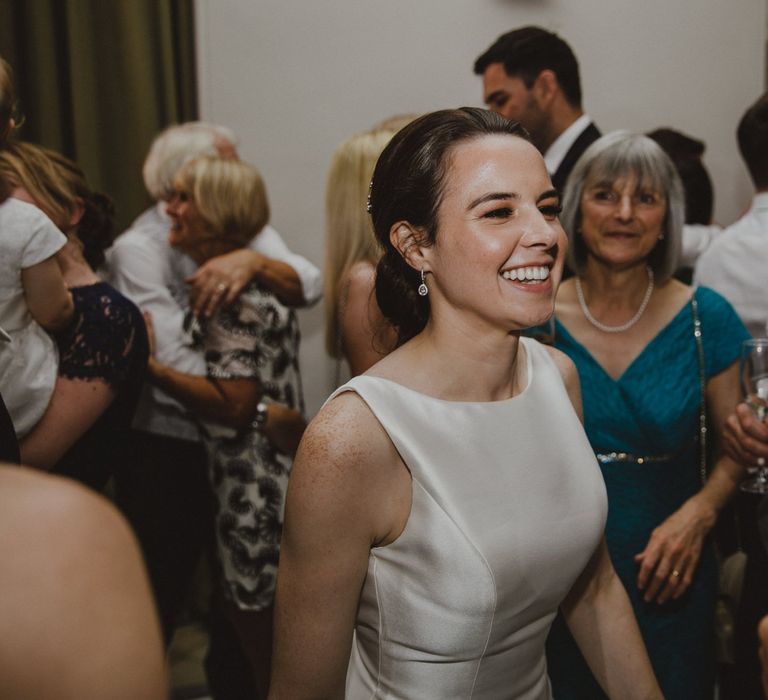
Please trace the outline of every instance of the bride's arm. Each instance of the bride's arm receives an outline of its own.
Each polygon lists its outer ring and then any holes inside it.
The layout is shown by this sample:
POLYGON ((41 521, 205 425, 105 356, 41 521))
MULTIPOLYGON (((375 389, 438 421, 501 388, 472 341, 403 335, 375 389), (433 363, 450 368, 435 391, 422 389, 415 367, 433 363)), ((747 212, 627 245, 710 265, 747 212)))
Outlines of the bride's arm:
POLYGON ((663 696, 657 682, 626 592, 614 569, 604 539, 586 568, 572 588, 561 609, 570 630, 593 674, 609 697, 618 700, 661 700, 663 696))
MULTIPOLYGON (((657 700, 663 697, 654 675, 628 596, 612 565, 604 538, 583 572, 574 584, 561 609, 569 628, 593 674, 610 698, 625 700, 657 700)), ((572 360, 562 353, 552 348, 548 348, 560 372, 576 412, 583 421, 583 413, 578 372, 572 360)))
POLYGON ((356 395, 343 394, 330 403, 309 426, 297 452, 288 490, 276 595, 275 640, 270 699, 297 700, 343 698, 355 620, 361 589, 366 576, 370 547, 392 541, 401 530, 410 508, 410 479, 393 446, 376 419, 356 395))

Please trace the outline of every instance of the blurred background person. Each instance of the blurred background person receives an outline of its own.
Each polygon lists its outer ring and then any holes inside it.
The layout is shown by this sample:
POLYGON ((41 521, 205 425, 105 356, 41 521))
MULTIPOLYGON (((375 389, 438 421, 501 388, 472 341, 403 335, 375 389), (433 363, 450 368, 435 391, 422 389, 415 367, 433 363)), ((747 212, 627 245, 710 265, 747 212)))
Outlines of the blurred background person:
MULTIPOLYGON (((683 185, 685 205, 685 224, 696 226, 691 230, 701 232, 701 227, 712 227, 712 219, 714 204, 714 195, 711 179, 702 159, 706 148, 704 142, 671 128, 659 128, 650 132, 646 135, 655 141, 671 159, 683 185)), ((692 266, 683 266, 675 273, 675 277, 686 284, 691 284, 693 272, 692 266)), ((718 233, 720 227, 714 227, 718 233)))
POLYGON ((137 403, 148 354, 146 334, 140 312, 133 303, 101 279, 96 271, 104 261, 104 251, 114 239, 114 212, 112 202, 107 196, 92 190, 77 165, 60 154, 33 144, 11 143, 0 152, 0 176, 13 186, 12 196, 36 205, 66 234, 67 242, 56 257, 74 301, 74 320, 58 333, 56 339, 59 353, 58 376, 51 400, 43 416, 21 442, 21 456, 24 463, 74 477, 98 490, 107 483, 115 461, 114 449, 130 425, 137 403))
MULTIPOLYGON (((718 450, 724 421, 739 400, 738 357, 747 332, 728 302, 710 289, 692 289, 670 277, 677 268, 684 214, 683 188, 671 161, 651 138, 617 131, 598 140, 584 153, 570 176, 564 200, 562 221, 569 238, 569 259, 576 276, 563 283, 557 297, 553 322, 555 344, 577 364, 583 395, 585 429, 602 468, 609 504, 606 538, 613 563, 627 591, 664 695, 668 700, 711 697, 714 689, 714 613, 718 576, 715 553, 709 532, 743 475, 743 468, 718 450), (714 446, 712 465, 706 474, 706 446, 714 446)), ((594 699, 604 696, 578 654, 563 624, 556 622, 548 640, 548 661, 555 697, 594 699)))
POLYGON ((765 337, 768 318, 768 296, 765 292, 761 276, 768 258, 768 93, 765 93, 746 110, 738 125, 737 136, 739 151, 752 179, 755 191, 749 210, 740 220, 728 227, 699 259, 695 269, 695 283, 717 290, 730 301, 753 337, 765 337))
POLYGON ((9 409, 14 431, 6 438, 9 443, 26 436, 40 420, 49 405, 56 381, 58 364, 54 341, 47 332, 61 331, 69 325, 74 315, 72 295, 67 288, 55 255, 68 240, 37 207, 8 196, 11 189, 9 181, 1 180, 0 188, 0 229, 4 233, 0 239, 0 326, 4 330, 0 339, 0 388, 9 409))
MULTIPOLYGON (((739 151, 752 179, 755 190, 749 210, 734 224, 725 228, 720 236, 698 260, 694 277, 696 283, 716 290, 729 300, 754 337, 765 337, 767 333, 768 302, 763 283, 763 272, 768 261, 768 93, 763 93, 743 114, 736 131, 739 151)), ((754 650, 757 643, 756 628, 759 620, 768 613, 768 555, 758 535, 758 510, 763 496, 751 493, 740 493, 737 504, 739 539, 747 558, 735 624, 735 664, 723 696, 725 700, 758 698, 761 692, 760 669, 754 650)))
MULTIPOLYGON (((151 358, 148 379, 188 407, 199 423, 208 454, 208 473, 216 500, 215 529, 220 573, 213 616, 223 615, 237 634, 251 670, 252 682, 232 696, 218 687, 220 683, 232 686, 232 659, 220 658, 219 626, 213 621, 208 667, 210 689, 215 697, 265 698, 268 691, 272 640, 272 608, 285 494, 294 453, 304 428, 303 401, 298 363, 299 333, 296 315, 262 284, 255 281, 243 289, 231 304, 209 318, 196 318, 189 312, 184 324, 193 345, 201 350, 206 362, 206 377, 182 373, 151 358)), ((270 214, 262 177, 254 167, 236 160, 206 157, 187 162, 177 174, 167 210, 172 222, 169 243, 199 264, 246 246, 265 229, 270 214)))
MULTIPOLYGON (((352 377, 362 373, 395 347, 396 332, 381 313, 375 298, 375 269, 382 252, 375 238, 367 209, 367 198, 374 167, 379 155, 396 131, 382 128, 353 136, 343 142, 335 152, 328 172, 326 192, 326 255, 324 268, 325 338, 327 352, 339 362, 345 359, 352 377)), ((336 384, 340 383, 341 371, 337 363, 336 384)))
POLYGON ((511 120, 518 121, 529 132, 532 141, 543 155, 554 186, 562 193, 569 174, 584 150, 602 134, 589 116, 583 111, 581 85, 578 62, 570 46, 557 34, 535 26, 526 26, 503 34, 474 62, 474 73, 483 77, 483 101, 489 109, 511 120))
MULTIPOLYGON (((188 161, 204 155, 236 156, 237 137, 226 127, 196 122, 168 127, 155 138, 144 162, 143 175, 145 186, 155 202, 116 241, 108 261, 113 284, 153 317, 156 361, 183 373, 205 377, 206 366, 202 351, 191 345, 182 325, 189 308, 209 317, 221 306, 232 302, 252 279, 264 284, 283 302, 293 307, 316 302, 320 296, 320 271, 306 259, 291 252, 274 229, 267 225, 249 246, 209 260, 201 266, 167 243, 172 221, 165 212, 177 170, 188 161)), ((130 438, 123 452, 116 480, 116 500, 136 531, 145 554, 166 641, 169 642, 203 552, 210 540, 211 504, 205 452, 198 427, 187 408, 157 387, 145 386, 130 438)))
MULTIPOLYGON (((15 125, 15 114, 17 101, 11 66, 0 56, 0 149, 4 146, 15 125)), ((19 461, 19 450, 16 431, 2 395, 2 384, 4 380, 0 380, 0 461, 16 463, 19 461)), ((0 326, 0 356, 3 356, 2 367, 8 366, 12 361, 7 354, 14 354, 11 349, 11 336, 0 326)), ((8 198, 10 191, 10 184, 0 180, 0 205, 8 198)), ((14 238, 9 222, 5 221, 0 226, 2 230, 7 232, 5 238, 6 244, 14 238)), ((0 277, 7 282, 16 278, 15 271, 6 270, 0 277)), ((48 372, 48 384, 51 392, 55 376, 55 369, 48 372)), ((51 254, 60 248, 66 240, 59 235, 59 246, 51 249, 51 254)), ((49 274, 60 276, 60 272, 48 264, 49 274)), ((9 262, 12 256, 4 253, 2 257, 4 261, 9 262)), ((35 265, 40 262, 37 253, 33 259, 35 265)), ((43 362, 47 362, 48 353, 42 353, 43 362)), ((52 231, 48 236, 55 239, 58 235, 52 231)), ((4 289, 3 296, 10 290, 4 289)), ((58 292, 62 294, 60 283, 58 292)), ((44 339, 42 343, 49 343, 44 339)), ((14 292, 18 295, 18 289, 14 292)))

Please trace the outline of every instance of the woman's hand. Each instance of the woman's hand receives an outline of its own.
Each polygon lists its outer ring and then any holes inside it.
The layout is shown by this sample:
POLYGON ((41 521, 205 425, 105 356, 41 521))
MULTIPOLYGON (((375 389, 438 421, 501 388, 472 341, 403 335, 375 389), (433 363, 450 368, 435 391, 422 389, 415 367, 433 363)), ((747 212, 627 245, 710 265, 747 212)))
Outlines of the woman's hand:
POLYGON ((647 603, 655 600, 658 604, 679 598, 691 585, 699 560, 705 537, 714 524, 716 517, 716 511, 705 504, 699 496, 694 496, 684 503, 682 507, 655 528, 648 543, 643 551, 634 557, 640 565, 637 581, 638 588, 644 592, 644 599, 647 603))
POLYGON ((729 456, 737 462, 748 465, 759 466, 761 460, 768 459, 768 426, 757 418, 752 410, 744 403, 740 403, 732 414, 727 417, 724 423, 722 438, 723 447, 729 456))
POLYGON ((194 313, 210 317, 220 309, 231 304, 255 275, 264 257, 257 252, 247 249, 241 249, 211 259, 199 267, 197 271, 185 280, 191 285, 190 300, 194 313))

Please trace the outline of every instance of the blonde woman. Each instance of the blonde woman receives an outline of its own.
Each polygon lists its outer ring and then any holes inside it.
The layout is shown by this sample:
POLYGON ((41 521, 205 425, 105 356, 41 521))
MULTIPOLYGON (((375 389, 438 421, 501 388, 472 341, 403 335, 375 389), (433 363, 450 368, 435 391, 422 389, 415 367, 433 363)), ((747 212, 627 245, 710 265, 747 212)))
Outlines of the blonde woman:
MULTIPOLYGON (((10 197, 11 185, 0 178, 0 230, 4 233, 0 242, 0 393, 0 460, 19 462, 18 437, 26 433, 41 417, 50 399, 56 379, 56 363, 53 342, 46 332, 61 329, 70 322, 73 312, 73 303, 54 256, 67 240, 41 212, 10 197)), ((0 57, 0 149, 4 146, 15 125, 16 96, 10 66, 0 57)))
POLYGON ((369 186, 377 158, 395 132, 389 129, 378 129, 353 136, 342 143, 335 153, 329 170, 326 193, 326 257, 324 270, 326 327, 326 350, 336 360, 346 359, 352 376, 360 375, 395 347, 396 332, 384 318, 375 300, 375 266, 382 252, 374 236, 366 206, 369 186))
MULTIPOLYGON (((272 606, 284 501, 293 455, 304 428, 302 391, 298 365, 299 331, 295 312, 283 304, 264 284, 254 281, 243 289, 230 306, 220 310, 209 319, 188 314, 184 323, 191 346, 205 353, 206 376, 183 373, 151 356, 148 367, 149 381, 186 406, 197 417, 208 454, 209 477, 216 501, 215 527, 220 574, 214 610, 215 622, 224 618, 235 632, 249 667, 251 697, 265 697, 268 688, 272 634, 272 606)), ((208 156, 188 162, 178 171, 167 209, 172 222, 168 239, 171 246, 188 255, 199 267, 211 259, 248 246, 268 224, 269 210, 264 184, 257 170, 245 162, 208 156)), ((219 639, 214 636, 211 643, 218 648, 219 639)))

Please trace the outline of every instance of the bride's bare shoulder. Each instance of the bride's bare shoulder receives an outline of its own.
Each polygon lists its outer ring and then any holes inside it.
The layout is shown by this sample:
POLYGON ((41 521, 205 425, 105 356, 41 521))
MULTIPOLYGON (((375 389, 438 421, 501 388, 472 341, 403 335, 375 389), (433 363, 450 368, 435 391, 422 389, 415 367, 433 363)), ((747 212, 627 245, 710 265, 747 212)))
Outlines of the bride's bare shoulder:
POLYGON ((354 391, 346 391, 336 396, 324 406, 307 427, 297 453, 292 478, 310 473, 321 479, 336 479, 342 474, 344 478, 365 479, 375 477, 383 465, 395 463, 399 458, 389 437, 366 402, 354 391))

